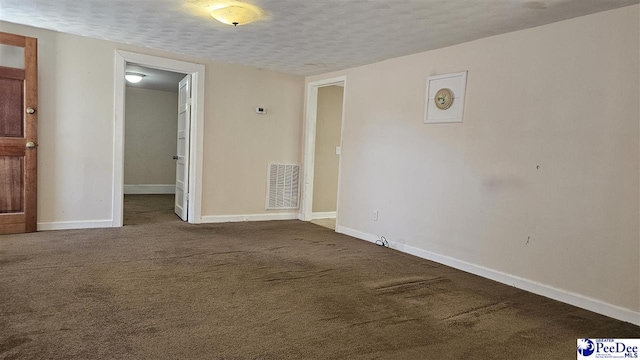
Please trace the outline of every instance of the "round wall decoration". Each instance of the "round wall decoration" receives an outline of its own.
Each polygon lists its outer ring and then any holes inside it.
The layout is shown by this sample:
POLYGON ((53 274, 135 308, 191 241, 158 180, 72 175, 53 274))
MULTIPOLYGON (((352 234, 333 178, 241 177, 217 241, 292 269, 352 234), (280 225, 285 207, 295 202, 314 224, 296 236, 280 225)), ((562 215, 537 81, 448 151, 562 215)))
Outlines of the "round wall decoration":
POLYGON ((435 99, 434 99, 436 107, 442 110, 445 110, 452 106, 453 100, 453 95, 450 89, 444 88, 441 89, 436 92, 435 99))

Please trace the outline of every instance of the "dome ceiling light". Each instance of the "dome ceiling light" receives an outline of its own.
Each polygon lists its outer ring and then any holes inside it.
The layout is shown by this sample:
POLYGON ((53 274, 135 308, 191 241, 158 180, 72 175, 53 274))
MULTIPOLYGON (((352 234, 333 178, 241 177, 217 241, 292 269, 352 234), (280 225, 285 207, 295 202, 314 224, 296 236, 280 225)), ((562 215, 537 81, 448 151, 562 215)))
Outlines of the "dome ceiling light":
POLYGON ((212 7, 211 16, 215 19, 222 23, 235 26, 248 24, 258 19, 261 15, 259 9, 253 6, 244 3, 236 2, 217 5, 212 7))
POLYGON ((125 76, 125 78, 128 82, 133 83, 139 83, 145 76, 144 74, 129 72, 127 72, 125 76))

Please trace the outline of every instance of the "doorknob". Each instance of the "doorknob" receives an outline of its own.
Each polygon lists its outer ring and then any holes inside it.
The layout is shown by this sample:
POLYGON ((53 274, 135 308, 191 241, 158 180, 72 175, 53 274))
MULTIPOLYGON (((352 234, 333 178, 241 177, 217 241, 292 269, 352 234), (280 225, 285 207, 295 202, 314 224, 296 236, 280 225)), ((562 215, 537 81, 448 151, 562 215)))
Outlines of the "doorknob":
POLYGON ((26 112, 29 114, 34 114, 36 110, 33 108, 30 107, 26 109, 26 112))
POLYGON ((173 160, 178 160, 179 158, 177 155, 175 156, 173 156, 173 160))
POLYGON ((31 149, 35 148, 36 146, 35 142, 31 141, 30 141, 26 143, 26 148, 31 149))

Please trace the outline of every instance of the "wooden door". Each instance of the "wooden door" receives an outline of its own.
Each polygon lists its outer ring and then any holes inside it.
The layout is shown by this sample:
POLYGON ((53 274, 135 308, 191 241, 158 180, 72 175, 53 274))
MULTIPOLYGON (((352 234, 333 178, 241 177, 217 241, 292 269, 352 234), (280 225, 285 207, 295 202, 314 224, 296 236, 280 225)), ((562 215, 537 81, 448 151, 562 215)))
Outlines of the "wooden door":
POLYGON ((36 232, 37 212, 36 198, 37 194, 37 39, 0 32, 0 234, 36 232))
POLYGON ((188 221, 188 206, 189 162, 189 150, 191 110, 191 75, 187 75, 179 83, 178 124, 177 141, 176 172, 175 213, 183 220, 188 221))

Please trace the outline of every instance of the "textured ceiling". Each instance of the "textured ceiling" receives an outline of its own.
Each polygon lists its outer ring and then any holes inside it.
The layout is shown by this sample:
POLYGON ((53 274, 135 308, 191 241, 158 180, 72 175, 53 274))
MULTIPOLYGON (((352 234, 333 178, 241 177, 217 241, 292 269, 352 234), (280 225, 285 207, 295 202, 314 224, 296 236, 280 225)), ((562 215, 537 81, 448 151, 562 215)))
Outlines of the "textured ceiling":
POLYGON ((637 3, 640 0, 551 0, 539 1, 515 0, 246 0, 264 10, 265 17, 254 23, 235 28, 215 21, 209 15, 207 8, 218 0, 0 0, 0 20, 29 25, 58 31, 198 56, 216 60, 301 75, 312 75, 361 65, 395 57, 452 45, 480 38, 535 26, 637 3))

